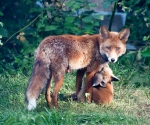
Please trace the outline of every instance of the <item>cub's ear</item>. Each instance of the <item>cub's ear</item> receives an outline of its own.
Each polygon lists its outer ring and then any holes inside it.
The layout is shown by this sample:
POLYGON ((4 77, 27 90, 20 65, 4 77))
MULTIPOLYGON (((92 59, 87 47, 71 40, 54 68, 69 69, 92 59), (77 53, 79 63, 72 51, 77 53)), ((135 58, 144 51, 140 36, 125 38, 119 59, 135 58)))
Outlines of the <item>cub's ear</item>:
POLYGON ((100 81, 102 82, 96 84, 95 82, 92 86, 95 87, 106 87, 107 83, 104 82, 104 81, 100 81))
POLYGON ((97 74, 95 74, 93 82, 93 85, 91 86, 95 87, 99 85, 99 78, 97 74))
POLYGON ((119 36, 120 40, 124 40, 127 41, 130 34, 130 29, 128 28, 123 29, 120 33, 119 31, 119 36))
POLYGON ((108 39, 110 37, 108 29, 104 26, 101 26, 99 32, 100 34, 103 38, 108 39))
POLYGON ((120 79, 113 75, 112 77, 111 75, 111 81, 120 81, 120 79))
POLYGON ((96 73, 95 73, 93 81, 93 85, 91 86, 95 86, 93 87, 99 86, 101 81, 102 81, 102 75, 98 72, 96 73))

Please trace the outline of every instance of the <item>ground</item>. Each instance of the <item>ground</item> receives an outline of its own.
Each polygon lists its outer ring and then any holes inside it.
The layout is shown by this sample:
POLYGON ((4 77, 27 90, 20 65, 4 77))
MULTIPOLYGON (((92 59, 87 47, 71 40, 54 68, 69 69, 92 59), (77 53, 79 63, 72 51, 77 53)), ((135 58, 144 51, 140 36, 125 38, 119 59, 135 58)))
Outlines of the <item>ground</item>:
POLYGON ((149 69, 145 68, 142 69, 134 65, 128 66, 119 62, 115 64, 111 64, 110 68, 112 68, 115 75, 120 78, 120 82, 114 82, 114 93, 115 93, 113 102, 109 105, 103 105, 105 106, 100 105, 85 103, 81 103, 75 102, 70 99, 65 97, 75 91, 75 81, 76 71, 74 71, 65 75, 65 79, 64 84, 59 94, 59 110, 51 109, 47 107, 46 102, 44 96, 44 90, 37 102, 37 108, 32 111, 27 111, 27 106, 25 100, 24 94, 28 83, 29 75, 25 75, 20 71, 16 71, 16 75, 11 75, 7 73, 0 75, 0 124, 2 125, 6 124, 7 125, 15 125, 13 124, 22 125, 22 124, 26 125, 30 124, 35 125, 42 125, 40 124, 49 125, 47 124, 54 125, 93 125, 97 124, 106 125, 150 125, 150 84, 149 69))

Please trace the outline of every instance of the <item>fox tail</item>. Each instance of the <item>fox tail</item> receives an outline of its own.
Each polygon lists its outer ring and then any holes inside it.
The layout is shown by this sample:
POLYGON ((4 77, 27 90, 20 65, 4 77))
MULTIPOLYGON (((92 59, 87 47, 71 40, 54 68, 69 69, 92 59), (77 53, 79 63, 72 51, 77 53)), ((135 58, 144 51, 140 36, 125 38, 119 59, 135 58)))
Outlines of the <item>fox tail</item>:
POLYGON ((28 110, 32 110, 32 109, 36 108, 36 100, 39 96, 41 92, 46 85, 47 83, 48 78, 49 80, 50 75, 50 71, 49 66, 50 64, 39 57, 38 56, 35 60, 33 67, 31 76, 30 77, 28 87, 27 86, 25 97, 26 95, 26 100, 28 104, 28 110))

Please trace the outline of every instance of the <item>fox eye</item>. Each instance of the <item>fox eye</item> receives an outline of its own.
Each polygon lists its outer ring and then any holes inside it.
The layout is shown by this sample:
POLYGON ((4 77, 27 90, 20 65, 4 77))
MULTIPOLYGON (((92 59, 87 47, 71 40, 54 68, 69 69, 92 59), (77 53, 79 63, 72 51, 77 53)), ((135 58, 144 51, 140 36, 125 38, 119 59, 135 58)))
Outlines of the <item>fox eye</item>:
POLYGON ((109 51, 111 48, 110 46, 106 46, 106 47, 109 51))
POLYGON ((120 50, 120 47, 115 48, 118 50, 120 50))

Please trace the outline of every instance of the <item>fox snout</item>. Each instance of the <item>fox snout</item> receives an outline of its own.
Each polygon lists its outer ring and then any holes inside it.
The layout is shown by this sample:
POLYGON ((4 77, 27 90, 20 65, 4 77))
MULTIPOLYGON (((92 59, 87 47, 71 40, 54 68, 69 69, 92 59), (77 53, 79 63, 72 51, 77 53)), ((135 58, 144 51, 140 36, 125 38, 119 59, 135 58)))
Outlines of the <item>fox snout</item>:
POLYGON ((112 63, 115 63, 117 60, 117 58, 114 58, 108 57, 108 61, 112 63))
POLYGON ((111 62, 115 62, 115 59, 113 58, 112 57, 111 62))
POLYGON ((102 54, 101 52, 101 55, 105 61, 112 62, 110 63, 115 63, 118 59, 119 58, 111 57, 106 53, 104 54, 105 53, 102 54))

